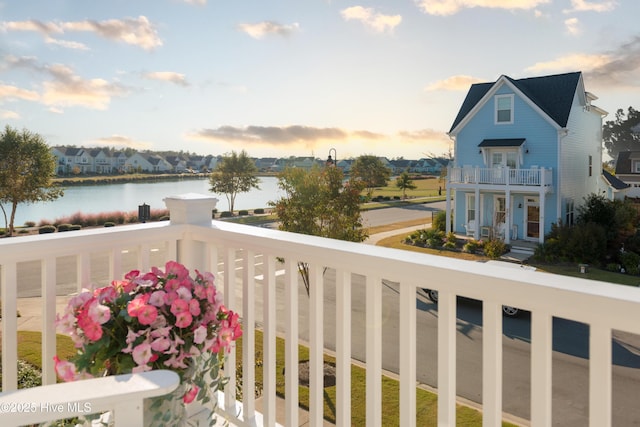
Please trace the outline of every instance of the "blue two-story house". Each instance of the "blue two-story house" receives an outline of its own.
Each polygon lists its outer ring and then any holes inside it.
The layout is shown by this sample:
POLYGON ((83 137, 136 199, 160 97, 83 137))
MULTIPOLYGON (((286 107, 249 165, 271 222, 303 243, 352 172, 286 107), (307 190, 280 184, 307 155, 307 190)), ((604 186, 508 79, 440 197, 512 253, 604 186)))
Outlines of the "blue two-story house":
POLYGON ((601 192, 602 185, 602 119, 608 113, 591 104, 596 97, 585 90, 582 72, 519 79, 513 79, 504 75, 494 82, 473 84, 470 89, 448 133, 454 141, 455 161, 449 166, 446 190, 449 197, 453 193, 453 202, 447 197, 447 230, 466 234, 475 238, 500 237, 508 244, 517 238, 542 243, 553 223, 573 223, 576 209, 589 194, 601 192))

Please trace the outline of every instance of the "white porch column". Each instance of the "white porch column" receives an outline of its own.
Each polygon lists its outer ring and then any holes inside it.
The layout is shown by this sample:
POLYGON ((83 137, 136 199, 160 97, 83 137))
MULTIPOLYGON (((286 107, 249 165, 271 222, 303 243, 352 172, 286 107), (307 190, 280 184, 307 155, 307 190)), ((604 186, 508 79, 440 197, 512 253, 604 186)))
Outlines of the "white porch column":
MULTIPOLYGON (((478 184, 478 180, 476 178, 475 194, 475 201, 474 205, 475 213, 475 222, 474 239, 479 241, 480 235, 480 189, 478 184)), ((477 178, 480 175, 476 174, 477 178)))
MULTIPOLYGON (((194 193, 189 193, 181 195, 171 196, 163 199, 170 212, 170 222, 172 225, 183 224, 189 224, 207 226, 211 226, 212 216, 212 212, 218 201, 215 197, 194 193)), ((203 271, 207 267, 206 252, 203 242, 196 242, 192 240, 184 241, 178 241, 177 254, 177 261, 183 264, 191 270, 196 269, 203 271)))
POLYGON ((446 233, 452 232, 451 215, 451 205, 449 189, 450 187, 450 177, 453 169, 449 166, 447 166, 447 176, 445 182, 445 187, 446 209, 445 207, 446 213, 446 220, 445 224, 446 228, 446 233))
POLYGON ((540 168, 540 184, 541 182, 539 193, 539 235, 538 239, 540 244, 544 244, 544 236, 546 231, 545 226, 545 207, 546 201, 545 184, 545 168, 540 168))

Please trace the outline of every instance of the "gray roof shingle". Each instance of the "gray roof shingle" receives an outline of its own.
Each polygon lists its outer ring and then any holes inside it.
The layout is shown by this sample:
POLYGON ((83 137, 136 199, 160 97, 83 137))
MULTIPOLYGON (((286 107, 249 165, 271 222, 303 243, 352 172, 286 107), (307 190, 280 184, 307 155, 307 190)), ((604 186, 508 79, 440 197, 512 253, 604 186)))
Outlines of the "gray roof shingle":
MULTIPOLYGON (((574 96, 581 76, 581 71, 568 73, 538 77, 519 79, 514 79, 504 76, 508 80, 561 127, 566 127, 574 96)), ((451 127, 450 132, 466 117, 475 106, 497 82, 492 83, 481 83, 472 85, 451 127)))

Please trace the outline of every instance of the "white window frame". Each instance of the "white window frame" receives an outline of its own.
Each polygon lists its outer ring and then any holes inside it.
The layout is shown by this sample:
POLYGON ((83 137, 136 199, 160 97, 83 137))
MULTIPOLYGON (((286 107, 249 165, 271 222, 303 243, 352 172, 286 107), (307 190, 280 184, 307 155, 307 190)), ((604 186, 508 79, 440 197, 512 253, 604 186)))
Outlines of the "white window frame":
POLYGON ((640 161, 634 161, 634 172, 636 173, 640 173, 640 161))
POLYGON ((476 220, 476 224, 477 222, 477 214, 475 210, 475 194, 467 193, 466 196, 466 204, 465 219, 465 223, 467 224, 472 220, 476 220), (473 217, 475 218, 469 218, 472 211, 473 213, 473 217))
POLYGON ((506 95, 496 95, 494 99, 495 99, 495 109, 494 118, 495 124, 513 124, 514 120, 514 94, 508 94, 506 95), (499 120, 499 111, 507 111, 503 109, 499 110, 500 101, 506 99, 509 101, 509 110, 510 116, 508 121, 504 120, 499 120))

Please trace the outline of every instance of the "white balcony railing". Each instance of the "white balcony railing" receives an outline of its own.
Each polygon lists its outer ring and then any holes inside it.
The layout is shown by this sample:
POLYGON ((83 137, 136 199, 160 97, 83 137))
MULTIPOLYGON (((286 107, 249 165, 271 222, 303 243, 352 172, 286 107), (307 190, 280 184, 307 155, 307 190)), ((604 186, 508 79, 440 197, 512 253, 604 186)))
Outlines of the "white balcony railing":
MULTIPOLYGON (((225 373, 230 378, 220 410, 235 425, 276 424, 275 344, 277 333, 285 335, 285 426, 298 426, 298 343, 302 335, 310 349, 310 394, 309 425, 320 426, 323 422, 323 353, 328 345, 335 352, 337 376, 336 425, 351 426, 351 396, 350 392, 352 355, 360 350, 366 367, 366 425, 381 426, 383 369, 388 369, 382 350, 396 347, 400 386, 400 426, 416 426, 416 386, 418 365, 427 362, 417 355, 418 317, 425 315, 416 301, 416 288, 427 287, 440 291, 437 318, 437 356, 438 426, 456 426, 457 340, 456 295, 482 300, 481 396, 484 426, 499 426, 503 417, 503 322, 500 305, 505 304, 531 311, 531 347, 530 368, 530 393, 523 393, 529 401, 531 426, 552 425, 552 386, 557 373, 552 370, 553 317, 567 318, 590 326, 587 417, 590 427, 612 426, 612 331, 640 334, 640 290, 633 288, 519 269, 509 269, 485 264, 209 220, 212 207, 211 198, 190 196, 166 199, 172 221, 38 236, 0 239, 0 254, 2 293, 2 383, 4 394, 16 389, 17 335, 17 283, 23 283, 25 266, 37 270, 42 298, 42 352, 44 384, 54 384, 56 292, 60 289, 58 264, 75 260, 77 286, 118 278, 131 268, 145 269, 173 258, 193 268, 217 272, 217 284, 224 293, 226 306, 243 314, 243 354, 231 354, 225 373), (255 386, 254 331, 257 323, 264 332, 262 414, 256 414, 255 386), (241 358, 244 396, 239 415, 236 410, 235 358, 241 358), (309 298, 298 281, 297 261, 310 263, 311 292, 309 298), (399 314, 393 336, 383 335, 390 305, 395 305, 399 314), (356 313, 351 307, 364 306, 356 313)), ((145 395, 127 396, 128 400, 142 399, 145 395)))
POLYGON ((472 167, 453 167, 449 168, 449 181, 454 184, 475 184, 498 185, 533 186, 552 186, 552 170, 543 168, 520 169, 502 168, 488 168, 472 167))

